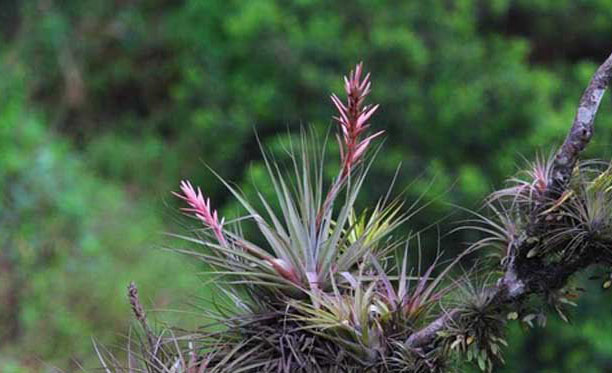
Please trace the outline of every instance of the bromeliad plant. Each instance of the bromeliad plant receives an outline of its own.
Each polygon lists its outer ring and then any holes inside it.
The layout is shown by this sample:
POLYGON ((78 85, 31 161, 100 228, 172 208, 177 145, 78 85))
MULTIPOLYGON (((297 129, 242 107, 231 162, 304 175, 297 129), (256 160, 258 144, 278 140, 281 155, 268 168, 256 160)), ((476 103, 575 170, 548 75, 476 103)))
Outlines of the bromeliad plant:
MULTIPOLYGON (((278 163, 263 154, 276 200, 272 202, 259 194, 258 208, 228 182, 222 181, 248 214, 230 223, 220 218, 200 189, 184 180, 175 195, 185 202, 184 212, 198 219, 203 226, 193 237, 180 236, 200 249, 181 251, 204 261, 226 301, 217 300, 207 318, 214 321, 212 327, 177 336, 173 333, 155 334, 147 323, 134 286, 130 288, 130 302, 145 334, 137 362, 132 355, 125 371, 176 372, 446 372, 458 367, 462 361, 474 362, 484 371, 490 371, 503 360, 504 332, 508 322, 545 323, 545 306, 551 306, 566 320, 565 306, 577 295, 568 282, 575 273, 593 265, 612 269, 612 168, 577 160, 592 135, 594 117, 604 90, 612 78, 612 55, 598 70, 583 97, 572 130, 554 158, 540 159, 521 177, 513 178, 509 187, 494 193, 486 200, 490 214, 478 214, 474 224, 467 226, 485 236, 443 267, 439 257, 421 273, 421 263, 410 263, 409 249, 419 235, 403 239, 392 235, 417 210, 414 204, 405 211, 402 201, 384 196, 373 209, 357 213, 355 203, 370 166, 372 141, 383 133, 368 134, 370 120, 378 108, 364 103, 371 89, 370 74, 363 76, 361 63, 345 78, 346 102, 332 94, 331 99, 338 112, 340 171, 328 186, 323 178, 322 155, 313 151, 314 141, 304 134, 299 145, 288 150, 294 171, 287 178, 278 163), (488 251, 499 255, 499 262, 478 261, 474 268, 454 277, 450 272, 466 253, 488 251), (239 222, 250 221, 259 229, 256 239, 247 238, 239 222)), ((107 372, 119 365, 97 348, 107 372)), ((608 273, 603 288, 612 286, 608 273)))
POLYGON ((199 188, 196 190, 187 180, 181 183, 181 193, 174 193, 189 205, 182 210, 197 217, 209 231, 208 239, 195 240, 198 244, 209 248, 209 252, 198 255, 216 269, 214 273, 227 277, 232 284, 245 283, 267 293, 275 293, 284 302, 282 292, 298 298, 310 296, 316 299, 318 292, 331 290, 334 276, 347 275, 355 271, 359 262, 368 254, 384 257, 395 246, 384 241, 394 229, 408 218, 408 214, 400 212, 401 203, 381 201, 368 217, 363 216, 358 225, 355 221, 355 203, 369 166, 364 160, 371 141, 383 132, 362 138, 369 126, 368 121, 378 107, 365 106, 364 101, 371 88, 369 74, 361 79, 363 65, 359 64, 346 80, 347 101, 344 105, 336 95, 331 97, 339 112, 336 118, 342 131, 339 141, 341 149, 341 171, 325 195, 322 173, 323 169, 308 151, 312 147, 307 138, 303 138, 301 146, 290 154, 295 170, 295 180, 286 180, 277 164, 264 158, 277 201, 272 202, 259 195, 263 211, 259 211, 236 189, 224 182, 229 191, 237 198, 248 213, 247 219, 254 221, 267 246, 261 247, 246 238, 237 230, 226 229, 199 188), (336 206, 342 189, 346 192, 342 205, 336 206), (274 202, 280 206, 280 214, 273 209, 274 202))

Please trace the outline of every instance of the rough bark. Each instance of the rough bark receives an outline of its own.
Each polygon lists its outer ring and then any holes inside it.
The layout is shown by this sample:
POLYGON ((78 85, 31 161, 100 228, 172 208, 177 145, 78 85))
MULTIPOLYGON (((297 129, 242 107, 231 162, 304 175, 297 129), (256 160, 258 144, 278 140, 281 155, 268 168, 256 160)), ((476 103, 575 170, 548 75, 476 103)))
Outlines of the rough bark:
POLYGON ((581 98, 579 104, 572 126, 564 142, 556 155, 552 172, 552 182, 549 188, 551 193, 556 194, 560 194, 565 188, 571 177, 571 174, 580 154, 588 144, 593 134, 595 117, 600 103, 604 93, 612 78, 612 54, 607 59, 596 71, 581 98))

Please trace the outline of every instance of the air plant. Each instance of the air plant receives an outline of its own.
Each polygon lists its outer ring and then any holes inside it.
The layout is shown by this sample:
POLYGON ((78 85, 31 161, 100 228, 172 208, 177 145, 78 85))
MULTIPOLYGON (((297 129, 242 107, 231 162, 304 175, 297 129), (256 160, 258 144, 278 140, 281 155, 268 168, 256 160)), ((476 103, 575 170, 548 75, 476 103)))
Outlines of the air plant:
POLYGON ((409 334, 409 327, 417 325, 421 318, 427 315, 431 308, 437 306, 439 302, 451 288, 445 281, 448 273, 459 260, 457 259, 434 276, 434 271, 437 267, 439 256, 423 273, 413 277, 408 272, 407 255, 404 255, 396 281, 388 273, 393 271, 384 269, 375 257, 370 259, 376 271, 378 281, 381 304, 378 308, 385 310, 381 315, 386 327, 390 329, 396 329, 394 333, 402 333, 397 329, 398 319, 400 325, 404 326, 403 333, 409 334))
POLYGON ((501 265, 506 265, 507 261, 518 242, 522 239, 521 234, 523 232, 526 222, 522 212, 513 205, 509 208, 502 203, 495 203, 499 201, 488 199, 485 205, 488 211, 487 215, 473 211, 467 211, 474 216, 474 218, 465 220, 461 226, 454 231, 468 230, 482 233, 483 237, 471 245, 471 251, 476 251, 482 249, 487 249, 491 256, 499 257, 501 265))
POLYGON ((570 228, 564 233, 571 237, 571 244, 566 246, 567 255, 572 255, 571 251, 582 245, 591 244, 597 246, 602 250, 609 250, 609 244, 612 240, 612 216, 610 212, 612 208, 612 171, 609 167, 605 170, 581 177, 581 183, 574 188, 573 195, 559 209, 564 218, 568 221, 570 228))
POLYGON ((554 153, 547 157, 537 154, 534 162, 527 162, 527 167, 516 176, 508 180, 509 187, 496 191, 489 196, 488 201, 493 201, 500 200, 513 205, 519 205, 523 208, 532 209, 534 201, 542 200, 549 186, 552 179, 551 175, 554 159, 554 153))
POLYGON ((482 371, 491 372, 496 362, 503 362, 502 347, 508 345, 504 338, 506 321, 514 317, 508 317, 512 312, 508 305, 497 303, 494 296, 489 290, 490 286, 490 279, 476 280, 466 276, 465 280, 458 284, 459 293, 455 310, 458 315, 443 334, 443 343, 445 349, 462 353, 468 362, 475 361, 482 371))
MULTIPOLYGON (((298 147, 289 147, 288 152, 294 171, 292 180, 287 179, 280 166, 264 153, 264 160, 276 198, 275 203, 258 194, 261 211, 234 187, 220 179, 248 213, 244 219, 254 222, 265 242, 262 246, 244 236, 239 228, 219 217, 201 191, 185 180, 180 184, 181 193, 174 193, 188 204, 183 211, 199 220, 206 229, 199 237, 181 237, 205 250, 180 250, 208 263, 219 282, 230 288, 242 287, 241 292, 225 291, 227 295, 238 301, 258 306, 243 308, 242 313, 235 316, 220 314, 215 318, 227 328, 223 334, 203 334, 201 344, 217 346, 221 337, 228 352, 238 343, 247 350, 262 343, 258 351, 265 351, 266 369, 311 369, 322 367, 327 371, 341 362, 347 366, 381 369, 400 341, 425 320, 445 294, 444 285, 450 266, 434 277, 435 263, 423 274, 414 276, 405 253, 399 275, 396 279, 380 266, 403 244, 403 240, 393 238, 392 233, 414 213, 414 204, 404 211, 404 203, 399 199, 389 200, 389 192, 370 211, 356 212, 355 203, 370 166, 367 156, 371 143, 382 131, 368 135, 369 122, 378 107, 366 105, 365 100, 371 89, 369 73, 362 78, 363 68, 361 63, 345 79, 346 104, 334 94, 331 99, 339 113, 335 118, 339 125, 340 171, 326 192, 318 157, 308 151, 314 147, 312 139, 304 135, 298 147), (304 347, 304 340, 312 344, 312 349, 304 347)), ((249 362, 258 361, 253 355, 249 362)))
POLYGON ((571 183, 565 191, 552 200, 547 194, 552 178, 553 157, 544 158, 538 156, 526 171, 519 173, 527 177, 516 177, 509 180, 512 186, 493 193, 486 201, 486 205, 493 218, 477 213, 477 223, 460 229, 474 229, 486 233, 485 237, 476 244, 482 247, 497 245, 506 249, 503 258, 508 258, 512 249, 519 246, 525 241, 529 247, 522 254, 529 258, 548 256, 549 260, 565 260, 576 256, 576 251, 599 245, 606 250, 612 240, 612 220, 610 212, 612 208, 612 178, 610 168, 601 169, 602 162, 587 161, 577 163, 574 168, 571 183))
POLYGON ((343 149, 341 157, 341 171, 329 190, 324 201, 322 170, 307 151, 311 145, 304 137, 300 149, 290 149, 290 156, 295 168, 296 185, 285 178, 278 165, 264 156, 271 183, 274 189, 281 214, 274 211, 272 202, 259 195, 263 211, 257 210, 242 194, 223 180, 228 189, 242 204, 266 241, 268 247, 260 247, 238 233, 224 229, 223 219, 219 220, 216 211, 211 210, 210 201, 204 198, 199 188, 195 191, 188 181, 181 182, 182 193, 174 193, 188 203, 189 207, 183 210, 194 215, 212 232, 216 242, 190 239, 195 242, 211 248, 217 255, 199 253, 196 255, 219 269, 216 274, 239 277, 239 282, 247 282, 265 287, 273 284, 280 288, 292 287, 293 293, 331 288, 331 278, 340 273, 353 271, 360 260, 371 252, 378 256, 389 250, 383 243, 393 230, 409 217, 400 211, 401 203, 393 203, 385 207, 382 200, 370 215, 366 224, 357 224, 354 220, 354 205, 369 166, 361 164, 372 140, 383 132, 362 138, 369 126, 368 122, 378 106, 370 107, 363 103, 371 87, 368 74, 362 81, 362 66, 360 63, 346 80, 347 104, 343 105, 337 96, 333 94, 332 99, 339 111, 338 119, 342 134, 339 140, 343 149), (338 199, 338 193, 346 185, 346 198, 334 216, 334 204, 338 199), (351 183, 345 184, 350 177, 351 183))
POLYGON ((332 292, 318 294, 316 304, 300 303, 294 303, 297 312, 293 316, 302 326, 301 328, 311 330, 314 334, 338 344, 346 354, 350 355, 353 360, 365 366, 371 366, 378 362, 380 356, 384 356, 385 341, 383 339, 383 331, 379 318, 381 310, 376 306, 377 301, 376 282, 365 283, 361 272, 358 278, 350 289, 339 289, 335 283, 332 292))

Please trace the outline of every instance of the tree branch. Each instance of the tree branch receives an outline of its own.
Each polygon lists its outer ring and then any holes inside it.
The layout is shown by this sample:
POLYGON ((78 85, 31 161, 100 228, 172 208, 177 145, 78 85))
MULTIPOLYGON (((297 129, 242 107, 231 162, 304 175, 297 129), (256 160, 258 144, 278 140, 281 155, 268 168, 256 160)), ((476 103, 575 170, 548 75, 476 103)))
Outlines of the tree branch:
POLYGON ((550 192, 559 195, 562 193, 570 179, 572 171, 577 161, 579 155, 584 149, 589 142, 592 136, 594 128, 594 120, 600 103, 604 93, 612 78, 612 54, 607 59, 597 70, 593 76, 581 98, 579 104, 572 126, 564 142, 556 155, 553 166, 552 173, 552 180, 550 192))
MULTIPOLYGON (((534 241, 527 239, 523 239, 513 244, 503 275, 494 286, 489 289, 491 301, 501 305, 519 302, 530 295, 561 289, 573 274, 599 262, 602 256, 596 248, 587 248, 570 261, 548 263, 538 258, 527 258, 527 254, 534 246, 534 241)), ((611 54, 595 73, 582 96, 571 128, 564 142, 557 153, 552 167, 551 178, 544 196, 549 200, 558 198, 567 187, 579 155, 587 145, 592 137, 594 120, 604 92, 612 79, 612 56, 611 54)), ((410 335, 405 344, 410 348, 421 348, 434 342, 439 332, 448 327, 450 323, 461 316, 458 309, 453 309, 446 312, 425 327, 410 335)), ((546 221, 534 218, 527 230, 529 232, 541 232, 547 228, 546 221)), ((547 205, 541 202, 540 209, 547 205)), ((532 216, 539 215, 540 210, 532 216)))

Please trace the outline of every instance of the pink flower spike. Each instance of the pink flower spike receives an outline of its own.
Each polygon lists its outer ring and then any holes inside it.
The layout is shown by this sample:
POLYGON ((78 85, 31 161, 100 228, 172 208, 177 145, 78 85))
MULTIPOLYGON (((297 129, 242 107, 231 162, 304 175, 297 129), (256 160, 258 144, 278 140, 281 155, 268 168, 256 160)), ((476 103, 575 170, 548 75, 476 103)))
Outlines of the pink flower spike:
POLYGON ((338 112, 333 118, 338 124, 341 136, 339 136, 341 169, 340 173, 330 190, 317 215, 316 222, 318 227, 324 214, 330 207, 333 199, 341 188, 366 151, 372 139, 377 137, 380 133, 362 140, 361 136, 369 127, 368 121, 377 110, 379 105, 372 106, 364 105, 365 99, 371 89, 370 72, 361 80, 363 70, 363 63, 358 63, 349 75, 344 77, 344 84, 347 97, 346 102, 342 102, 337 95, 332 94, 331 99, 338 112))
POLYGON ((212 230, 220 245, 224 246, 228 245, 226 238, 223 234, 222 223, 219 223, 217 211, 211 209, 210 197, 205 200, 200 188, 195 190, 189 181, 183 180, 180 184, 181 194, 172 191, 174 195, 186 201, 190 208, 183 208, 182 211, 192 212, 198 219, 202 221, 204 225, 212 230))
POLYGON ((336 94, 332 94, 331 99, 339 114, 332 119, 337 120, 342 136, 341 149, 341 155, 342 169, 341 178, 345 177, 356 164, 366 150, 373 136, 366 141, 359 139, 369 126, 368 122, 373 115, 377 110, 379 106, 377 105, 372 106, 364 105, 365 98, 369 93, 371 88, 370 73, 367 73, 363 79, 361 78, 363 71, 363 63, 359 63, 344 79, 347 101, 343 103, 336 94))

